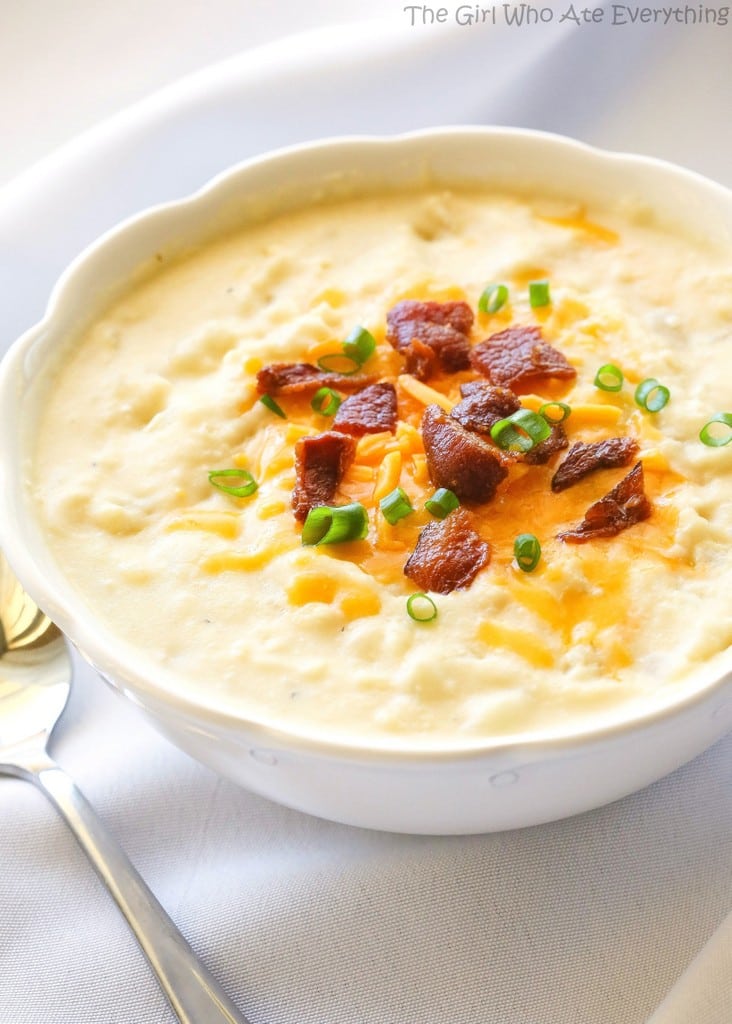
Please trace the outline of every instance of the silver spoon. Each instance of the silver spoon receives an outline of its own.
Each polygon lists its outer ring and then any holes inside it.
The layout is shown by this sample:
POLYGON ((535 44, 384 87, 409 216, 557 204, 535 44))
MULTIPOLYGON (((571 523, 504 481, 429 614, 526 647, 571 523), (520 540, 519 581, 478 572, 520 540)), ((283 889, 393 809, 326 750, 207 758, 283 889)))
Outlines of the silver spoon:
POLYGON ((74 783, 47 754, 46 747, 52 731, 65 706, 70 692, 72 669, 68 648, 61 632, 23 590, 0 551, 0 772, 34 782, 48 797, 62 815, 125 916, 181 1024, 249 1024, 202 964, 74 783))

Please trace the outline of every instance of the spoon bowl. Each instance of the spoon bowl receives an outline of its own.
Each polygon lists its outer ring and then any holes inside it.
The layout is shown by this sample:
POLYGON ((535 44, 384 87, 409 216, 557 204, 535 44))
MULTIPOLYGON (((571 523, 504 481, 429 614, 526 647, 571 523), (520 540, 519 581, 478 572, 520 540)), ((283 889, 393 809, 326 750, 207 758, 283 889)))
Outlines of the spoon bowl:
MULTIPOLYGON (((0 762, 11 760, 24 748, 42 749, 67 702, 71 681, 71 664, 63 634, 29 597, 11 572, 4 555, 0 551, 0 762)), ((9 764, 5 766, 9 773, 13 766, 9 764)))
POLYGON ((25 592, 0 551, 0 773, 33 781, 56 806, 125 916, 181 1024, 249 1024, 198 959, 133 866, 72 781, 50 757, 45 747, 66 705, 72 682, 72 664, 64 635, 25 592))

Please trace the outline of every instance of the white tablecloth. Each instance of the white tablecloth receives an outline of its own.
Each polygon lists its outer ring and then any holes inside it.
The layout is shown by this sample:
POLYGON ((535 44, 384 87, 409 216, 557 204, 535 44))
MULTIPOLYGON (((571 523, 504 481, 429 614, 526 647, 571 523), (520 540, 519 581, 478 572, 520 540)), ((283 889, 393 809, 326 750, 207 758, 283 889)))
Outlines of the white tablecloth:
MULTIPOLYGON (((223 781, 160 739, 133 708, 110 691, 78 661, 76 689, 54 744, 55 757, 75 777, 185 935, 255 1024, 730 1024, 732 1013, 732 736, 668 778, 636 795, 574 819, 523 831, 467 838, 398 837, 331 824, 279 807, 223 781)), ((444 26, 410 26, 399 2, 387 22, 347 30, 335 28, 252 52, 173 88, 102 127, 7 186, 0 196, 0 293, 3 297, 1 347, 41 314, 51 282, 74 251, 120 217, 153 201, 185 193, 232 161, 273 146, 326 134, 394 131, 441 123, 503 123, 561 131, 611 148, 632 149, 677 160, 732 185, 732 140, 729 105, 732 89, 732 29, 718 25, 632 26, 606 24, 576 26, 553 4, 551 23, 529 28, 467 26, 444 26)), ((51 808, 27 783, 0 778, 0 1024, 170 1024, 171 1013, 117 910, 51 808)))

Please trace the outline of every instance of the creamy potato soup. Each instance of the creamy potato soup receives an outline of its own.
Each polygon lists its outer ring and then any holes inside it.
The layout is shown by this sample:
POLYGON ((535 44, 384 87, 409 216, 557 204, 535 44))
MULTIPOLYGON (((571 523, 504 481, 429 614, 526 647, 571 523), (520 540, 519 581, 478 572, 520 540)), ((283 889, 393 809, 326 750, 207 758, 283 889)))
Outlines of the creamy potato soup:
POLYGON ((611 723, 664 701, 718 661, 731 642, 730 591, 732 498, 732 255, 667 232, 642 211, 612 207, 601 211, 499 195, 435 191, 318 205, 254 226, 160 266, 111 305, 62 355, 41 419, 30 486, 56 558, 94 613, 176 677, 181 694, 307 735, 376 744, 420 747, 466 745, 501 737, 564 733, 611 723))

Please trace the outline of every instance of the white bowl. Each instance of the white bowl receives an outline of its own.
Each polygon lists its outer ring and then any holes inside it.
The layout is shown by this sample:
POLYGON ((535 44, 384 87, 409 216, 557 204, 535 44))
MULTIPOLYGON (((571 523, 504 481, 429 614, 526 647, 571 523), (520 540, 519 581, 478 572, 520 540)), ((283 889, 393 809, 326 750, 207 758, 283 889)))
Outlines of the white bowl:
POLYGON ((79 256, 54 288, 44 320, 15 343, 0 368, 0 543, 23 584, 105 679, 140 706, 164 735, 202 762, 252 790, 300 810, 345 823, 393 831, 435 834, 486 832, 536 824, 591 809, 641 788, 693 758, 732 728, 732 656, 723 675, 705 679, 686 694, 629 721, 575 735, 516 743, 497 741, 467 751, 375 750, 343 743, 310 740, 233 715, 224 715, 162 683, 138 650, 94 619, 64 578, 50 552, 34 510, 22 487, 37 411, 34 385, 49 361, 46 356, 82 321, 92 319, 153 253, 212 238, 225 226, 323 196, 345 194, 379 185, 407 185, 418 182, 505 187, 601 203, 618 196, 645 201, 665 221, 732 245, 732 193, 700 176, 654 160, 599 151, 564 138, 522 130, 465 128, 429 131, 391 138, 346 138, 295 147, 251 160, 223 174, 190 199, 154 208, 113 230, 79 256))

